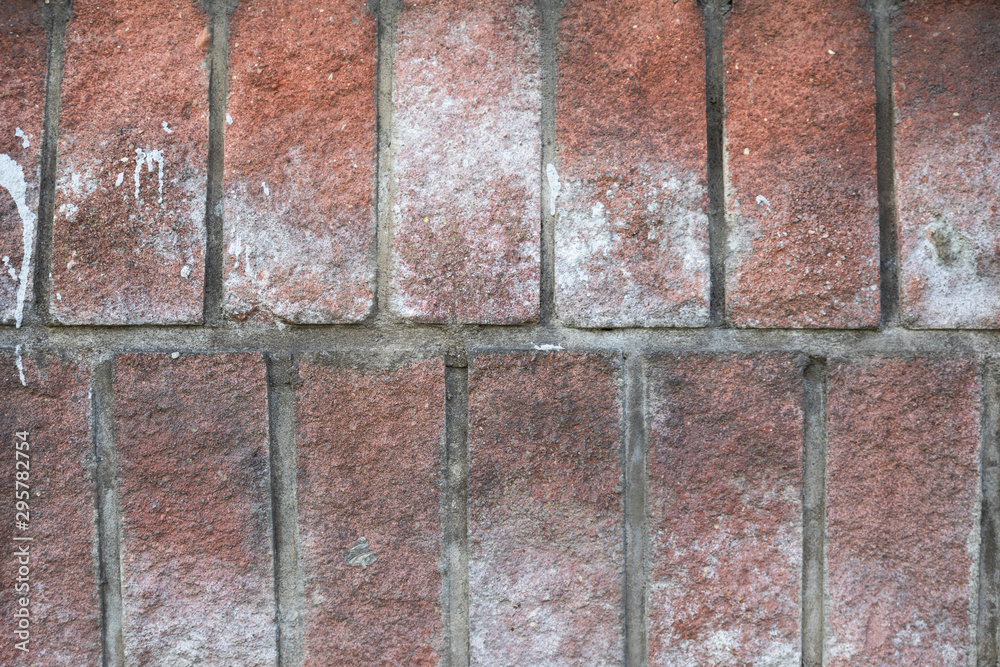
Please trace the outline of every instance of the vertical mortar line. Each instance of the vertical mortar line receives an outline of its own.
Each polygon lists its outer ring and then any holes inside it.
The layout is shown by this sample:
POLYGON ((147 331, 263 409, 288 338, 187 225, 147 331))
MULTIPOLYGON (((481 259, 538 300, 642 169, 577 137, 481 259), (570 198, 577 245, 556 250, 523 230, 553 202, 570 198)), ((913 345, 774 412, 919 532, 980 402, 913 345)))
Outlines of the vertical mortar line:
POLYGON ((899 324, 900 310, 899 262, 898 247, 898 218, 896 200, 895 165, 895 123, 891 39, 892 17, 898 8, 897 0, 870 0, 869 8, 874 24, 874 55, 876 102, 876 135, 877 183, 879 210, 880 294, 882 328, 899 324))
POLYGON ((114 417, 113 360, 105 357, 92 365, 90 386, 92 447, 96 465, 94 485, 97 522, 97 536, 98 568, 100 581, 102 661, 103 667, 124 667, 123 616, 120 550, 120 512, 117 461, 114 440, 114 417))
POLYGON ((726 251, 728 236, 726 213, 725 168, 725 90, 724 17, 731 7, 731 0, 699 0, 703 14, 705 31, 705 80, 708 205, 710 283, 710 322, 712 326, 724 326, 726 322, 726 251))
MULTIPOLYGON (((539 320, 542 325, 550 324, 555 319, 555 227, 557 218, 552 201, 552 183, 549 178, 550 167, 555 171, 558 156, 556 114, 556 95, 558 80, 558 68, 559 20, 562 8, 562 0, 536 0, 536 8, 540 15, 541 25, 539 49, 539 63, 541 106, 540 116, 541 168, 540 229, 539 320)), ((552 177, 557 178, 557 171, 552 177)))
POLYGON ((212 34, 210 54, 208 160, 205 230, 204 324, 215 325, 221 321, 224 283, 224 223, 223 219, 224 195, 225 134, 228 92, 228 79, 229 3, 222 0, 216 0, 210 4, 210 23, 212 34))
POLYGON ((47 60, 43 117, 43 130, 40 148, 40 178, 39 201, 34 255, 32 311, 27 316, 41 322, 49 322, 49 306, 51 287, 51 273, 55 192, 57 177, 59 122, 61 95, 61 84, 65 52, 64 45, 65 29, 71 15, 70 0, 55 0, 45 5, 45 23, 47 34, 47 60))
POLYGON ((266 356, 268 393, 269 439, 271 479, 271 504, 273 535, 274 571, 274 591, 277 608, 277 623, 278 667, 299 667, 303 661, 304 620, 301 607, 302 589, 298 553, 296 454, 294 422, 294 388, 292 382, 292 361, 290 355, 270 354, 266 356))
POLYGON ((997 359, 989 358, 983 363, 980 443, 981 505, 978 616, 976 625, 977 645, 977 663, 980 667, 995 666, 1000 662, 1000 649, 998 645, 998 632, 1000 628, 1000 564, 997 559, 1000 548, 1000 402, 997 391, 1000 366, 997 359))
POLYGON ((630 667, 643 667, 648 664, 648 604, 647 595, 649 542, 648 458, 648 442, 645 417, 646 407, 646 365, 642 354, 625 355, 625 425, 624 470, 626 491, 624 501, 625 523, 624 537, 625 547, 624 597, 625 645, 625 666, 630 667))
POLYGON ((390 305, 392 266, 393 203, 395 192, 393 170, 396 148, 393 143, 394 121, 393 89, 395 48, 397 27, 402 5, 402 0, 378 0, 376 9, 378 35, 376 85, 376 156, 375 212, 376 222, 374 240, 375 262, 375 289, 373 312, 376 318, 387 313, 390 305))
POLYGON ((444 496, 445 527, 443 543, 446 561, 445 628, 448 645, 445 663, 450 667, 465 667, 469 665, 469 574, 468 503, 468 405, 469 398, 468 368, 448 365, 445 370, 445 492, 444 496))
POLYGON ((803 388, 803 409, 804 415, 803 436, 802 507, 802 580, 801 601, 802 667, 821 667, 823 663, 824 633, 825 516, 827 425, 826 395, 827 391, 827 371, 825 359, 811 357, 804 371, 803 388))

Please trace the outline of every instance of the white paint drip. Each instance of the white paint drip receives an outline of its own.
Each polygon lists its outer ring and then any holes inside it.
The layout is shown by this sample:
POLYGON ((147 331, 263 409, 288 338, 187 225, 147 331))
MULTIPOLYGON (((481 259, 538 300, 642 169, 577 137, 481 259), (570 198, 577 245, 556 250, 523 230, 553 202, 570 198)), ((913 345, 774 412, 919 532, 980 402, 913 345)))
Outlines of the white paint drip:
POLYGON ((173 130, 169 128, 167 121, 163 121, 161 125, 163 130, 168 134, 172 134, 173 130))
POLYGON ((27 188, 23 170, 9 155, 0 154, 0 185, 6 189, 14 199, 22 224, 23 255, 20 269, 15 316, 16 327, 20 328, 23 318, 23 311, 26 298, 30 264, 32 257, 36 216, 26 204, 27 188))
POLYGON ((15 365, 18 370, 19 374, 19 378, 22 386, 27 386, 24 371, 22 358, 20 353, 21 347, 20 344, 15 346, 15 365))
POLYGON ((551 162, 546 167, 546 174, 549 186, 550 214, 555 216, 556 212, 556 200, 559 195, 561 188, 557 171, 555 167, 551 162))
POLYGON ((156 162, 158 166, 158 203, 162 203, 163 179, 163 172, 164 160, 162 151, 154 149, 147 152, 141 148, 136 148, 136 164, 134 172, 135 198, 139 200, 140 174, 142 165, 145 161, 148 173, 153 171, 153 163, 156 162))
POLYGON ((230 114, 228 113, 227 112, 226 117, 227 124, 231 125, 233 122, 233 120, 230 114))
POLYGON ((270 196, 270 192, 266 182, 262 182, 262 186, 265 196, 269 197, 270 196))
POLYGON ((3 256, 2 260, 3 264, 7 269, 7 271, 10 276, 12 280, 17 281, 17 273, 14 268, 10 264, 10 260, 9 256, 3 256))
POLYGON ((549 351, 563 350, 565 349, 562 345, 543 344, 541 345, 534 345, 533 348, 534 350, 549 351))
POLYGON ((124 178, 124 172, 120 172, 116 178, 115 187, 118 187, 122 185, 124 178))
POLYGON ((22 139, 22 148, 27 148, 30 146, 30 142, 27 137, 23 130, 18 126, 15 130, 15 137, 22 139))

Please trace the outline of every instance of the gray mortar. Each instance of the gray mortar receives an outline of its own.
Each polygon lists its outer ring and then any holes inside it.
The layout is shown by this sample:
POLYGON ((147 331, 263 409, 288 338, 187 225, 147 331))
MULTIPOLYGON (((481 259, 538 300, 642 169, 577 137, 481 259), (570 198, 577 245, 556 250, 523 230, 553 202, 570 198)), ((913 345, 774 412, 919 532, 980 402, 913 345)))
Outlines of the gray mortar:
POLYGON ((648 563, 649 542, 648 439, 646 426, 647 384, 645 359, 640 355, 626 355, 624 369, 625 380, 624 439, 625 507, 624 534, 625 556, 624 590, 625 667, 645 667, 648 663, 648 597, 647 586, 649 570, 648 563))
POLYGON ((547 164, 559 167, 556 116, 556 96, 558 81, 559 22, 563 5, 562 0, 535 0, 536 7, 541 19, 539 53, 541 105, 540 128, 541 152, 540 177, 541 186, 540 225, 540 259, 539 274, 540 296, 539 321, 543 324, 551 323, 555 317, 555 225, 558 217, 551 212, 551 189, 547 174, 547 164))
POLYGON ((822 667, 824 651, 824 589, 826 537, 825 512, 826 457, 827 453, 826 394, 827 373, 825 359, 811 358, 803 370, 803 410, 804 414, 803 437, 802 510, 802 568, 801 599, 802 667, 822 667))
POLYGON ((447 651, 444 663, 449 667, 466 667, 470 663, 468 526, 468 366, 447 366, 445 373, 446 403, 445 462, 444 524, 443 551, 445 570, 444 616, 447 651))
POLYGON ((1000 552, 1000 403, 998 399, 998 376, 1000 372, 1000 364, 997 359, 991 358, 984 361, 982 372, 982 407, 980 453, 981 508, 980 531, 980 548, 978 570, 978 606, 975 633, 977 644, 977 664, 984 667, 1000 663, 998 608, 1000 604, 1000 564, 997 559, 1000 552))

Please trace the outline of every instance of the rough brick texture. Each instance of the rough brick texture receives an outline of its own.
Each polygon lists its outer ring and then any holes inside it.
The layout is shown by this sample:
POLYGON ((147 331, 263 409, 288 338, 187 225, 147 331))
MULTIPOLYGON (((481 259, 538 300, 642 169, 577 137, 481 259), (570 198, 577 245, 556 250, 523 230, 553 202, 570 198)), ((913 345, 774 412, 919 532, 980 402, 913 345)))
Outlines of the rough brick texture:
POLYGON ((728 313, 738 327, 867 327, 879 324, 879 256, 874 107, 874 58, 869 16, 857 0, 810 0, 793 3, 750 0, 735 3, 725 29, 727 130, 730 237, 727 262, 728 313))
POLYGON ((901 266, 902 317, 909 325, 937 328, 995 328, 1000 321, 1000 217, 997 195, 1000 187, 1000 120, 995 103, 1000 97, 1000 73, 995 56, 1000 50, 1000 6, 988 0, 968 0, 957 2, 920 0, 907 3, 893 38, 895 90, 897 111, 896 140, 897 191, 901 266))
POLYGON ((622 478, 620 455, 619 359, 599 354, 479 353, 470 368, 469 453, 470 626, 472 663, 486 665, 522 665, 535 664, 610 665, 622 662, 621 610, 622 478))
POLYGON ((79 364, 47 353, 0 354, 0 431, 3 439, 2 500, 0 506, 4 520, 3 539, 0 548, 0 585, 4 594, 0 600, 0 663, 12 667, 101 664, 100 611, 94 537, 93 461, 88 433, 88 383, 79 364), (27 597, 30 620, 27 653, 15 647, 25 638, 16 636, 21 597, 27 597), (15 526, 17 493, 27 491, 28 529, 23 531, 15 526), (17 432, 27 432, 27 450, 15 443, 26 442, 17 432), (16 487, 16 472, 28 488, 16 487), (26 545, 29 555, 17 557, 26 545), (15 458, 19 450, 30 458, 15 458))
POLYGON ((966 665, 970 643, 970 570, 977 558, 976 533, 979 396, 975 365, 961 361, 874 359, 855 363, 840 362, 830 366, 827 483, 827 555, 829 608, 828 612, 827 665, 966 665))
POLYGON ((708 323, 709 278, 708 273, 705 113, 704 36, 701 13, 694 2, 624 0, 578 1, 566 1, 561 22, 557 108, 559 165, 545 166, 551 187, 556 187, 556 308, 561 321, 586 326, 700 326, 708 323))
POLYGON ((305 665, 328 665, 335 656, 338 664, 439 664, 443 646, 440 557, 441 523, 440 477, 444 415, 444 367, 440 360, 409 363, 394 370, 377 368, 366 371, 301 364, 296 399, 296 425, 299 528, 304 579, 305 635, 305 665))
POLYGON ((276 661, 270 516, 266 389, 263 359, 251 353, 210 356, 123 355, 114 362, 114 423, 120 485, 123 619, 126 664, 274 665, 276 661))
POLYGON ((151 3, 122 3, 111 0, 92 0, 73 4, 74 17, 67 29, 61 112, 53 253, 51 310, 57 321, 65 323, 188 323, 201 321, 207 157, 207 72, 196 39, 208 20, 198 4, 185 0, 167 0, 151 3))
POLYGON ((0 323, 21 323, 24 305, 31 297, 34 249, 39 187, 38 163, 43 118, 44 86, 47 40, 42 24, 43 8, 32 0, 10 0, 0 5, 0 71, 5 72, 0 82, 0 323))
POLYGON ((799 609, 801 563, 802 375, 790 354, 762 355, 657 354, 652 358, 649 372, 649 452, 650 540, 649 627, 650 665, 800 664, 799 609))
POLYGON ((540 138, 539 123, 541 109, 538 56, 538 18, 531 0, 499 0, 490 4, 466 0, 406 0, 400 17, 395 55, 394 201, 394 313, 420 321, 511 323, 536 319, 539 287, 540 138))
POLYGON ((372 301, 374 209, 372 200, 375 148, 376 21, 364 2, 357 0, 293 1, 278 5, 264 0, 241 1, 232 19, 228 113, 232 122, 226 129, 225 278, 225 309, 233 319, 309 323, 357 321, 367 315, 372 301))

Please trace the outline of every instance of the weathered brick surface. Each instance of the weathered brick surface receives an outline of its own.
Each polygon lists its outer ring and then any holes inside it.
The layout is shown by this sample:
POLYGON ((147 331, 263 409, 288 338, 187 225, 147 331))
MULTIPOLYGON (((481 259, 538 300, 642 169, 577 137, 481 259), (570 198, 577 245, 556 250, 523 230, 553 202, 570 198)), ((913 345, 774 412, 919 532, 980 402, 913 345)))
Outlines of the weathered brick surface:
POLYGON ((469 446, 470 633, 472 662, 484 665, 522 665, 537 664, 608 665, 621 663, 622 475, 620 457, 619 359, 597 354, 511 352, 477 354, 470 363, 469 446))
POLYGON ((652 357, 649 372, 649 490, 651 517, 650 537, 649 630, 650 665, 798 664, 800 659, 799 620, 799 589, 801 570, 802 377, 793 357, 783 354, 766 355, 657 354, 652 357))
POLYGON ((440 560, 441 520, 440 478, 444 419, 444 367, 440 359, 405 364, 396 369, 360 370, 301 364, 295 406, 298 479, 298 505, 304 587, 305 665, 352 664, 438 664, 442 656, 443 637, 440 560))
POLYGON ((53 254, 51 311, 63 323, 184 323, 201 321, 207 154, 207 71, 195 42, 208 20, 200 5, 187 0, 169 0, 151 3, 122 3, 111 0, 92 0, 73 4, 74 17, 67 29, 61 112, 53 254))
POLYGON ((394 313, 420 321, 511 323, 534 320, 538 311, 540 202, 540 100, 538 50, 539 27, 533 1, 503 0, 487 4, 468 0, 406 0, 399 21, 395 57, 394 204, 394 313))
POLYGON ((874 58, 869 16, 857 0, 807 1, 790 3, 749 0, 735 3, 725 28, 728 173, 729 181, 728 205, 731 228, 727 265, 728 313, 738 327, 867 327, 879 324, 879 256, 874 115, 874 58))
POLYGON ((125 654, 127 664, 275 665, 274 594, 271 544, 265 368, 260 355, 228 354, 213 356, 129 355, 116 358, 114 369, 115 404, 114 422, 119 474, 121 514, 121 551, 125 654))
POLYGON ((88 433, 88 384, 80 365, 50 354, 0 354, 0 430, 3 440, 2 494, 0 503, 4 524, 0 555, 0 663, 11 666, 100 664, 100 610, 94 539, 93 461, 88 433), (30 622, 27 654, 15 647, 23 638, 15 635, 19 618, 15 618, 22 597, 29 598, 30 622), (21 474, 28 496, 28 530, 15 526, 17 503, 16 474, 21 474), (16 459, 18 432, 27 432, 27 459, 16 459), (28 556, 17 556, 26 545, 28 556), (19 568, 27 566, 27 575, 19 568))
POLYGON ((877 359, 854 363, 840 362, 830 366, 828 403, 827 526, 828 610, 827 665, 965 665, 969 653, 970 569, 973 564, 977 481, 979 397, 975 365, 964 361, 877 359))
POLYGON ((0 323, 20 322, 25 302, 31 298, 33 259, 38 200, 38 166, 43 116, 44 90, 47 39, 42 24, 43 8, 32 0, 11 0, 0 5, 0 69, 4 74, 0 82, 0 323))
POLYGON ((961 2, 919 0, 907 3, 893 37, 895 90, 897 110, 896 143, 897 193, 900 235, 902 316, 907 323, 920 327, 965 328, 995 328, 1000 322, 1000 219, 997 196, 1000 187, 1000 120, 995 103, 1000 97, 1000 73, 995 62, 1000 45, 1000 6, 988 0, 968 0, 961 2))
POLYGON ((278 319, 302 323, 345 322, 365 318, 372 301, 374 211, 372 198, 375 157, 375 115, 376 21, 364 2, 357 0, 294 1, 278 5, 261 0, 240 3, 232 18, 228 112, 232 122, 226 130, 225 277, 225 309, 232 318, 271 321, 278 319))
POLYGON ((707 325, 709 300, 705 117, 704 31, 700 11, 692 1, 602 0, 598 2, 566 1, 561 22, 557 108, 559 164, 545 167, 552 186, 558 176, 556 236, 556 308, 561 321, 588 326, 654 325, 693 326, 707 325))

